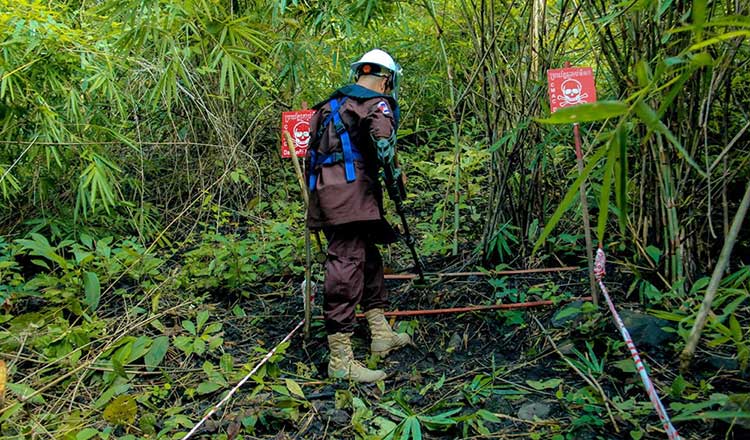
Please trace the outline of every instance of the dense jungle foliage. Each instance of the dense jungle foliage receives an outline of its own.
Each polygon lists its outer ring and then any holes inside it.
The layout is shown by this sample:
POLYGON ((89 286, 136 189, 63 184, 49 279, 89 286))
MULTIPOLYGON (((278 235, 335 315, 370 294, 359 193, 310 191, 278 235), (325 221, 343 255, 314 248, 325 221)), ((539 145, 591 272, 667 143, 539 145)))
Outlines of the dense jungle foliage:
MULTIPOLYGON (((407 209, 420 253, 430 271, 587 266, 579 188, 584 183, 595 242, 609 255, 608 278, 615 302, 660 323, 647 332, 666 335, 642 356, 683 439, 744 438, 750 428, 750 265, 750 226, 742 222, 750 196, 750 3, 744 0, 87 0, 0 0, 0 437, 5 438, 180 438, 300 320, 299 285, 304 273, 303 204, 292 163, 279 157, 281 112, 313 105, 350 80, 348 65, 370 48, 387 49, 403 67, 399 152, 408 180, 407 209), (546 71, 566 63, 594 68, 599 102, 550 113, 546 71), (678 372, 678 363, 707 292, 715 296, 692 365, 678 372), (580 123, 584 154, 583 168, 576 167, 572 122, 580 123)), ((546 311, 507 311, 435 321, 403 320, 399 329, 439 344, 420 359, 433 368, 401 358, 402 381, 371 388, 337 384, 325 377, 323 326, 313 325, 313 342, 303 348, 299 337, 284 345, 244 388, 237 399, 198 438, 530 438, 535 439, 666 438, 605 304, 566 301, 591 294, 585 269, 568 278, 517 279, 495 276, 452 288, 391 285, 400 309, 550 299, 560 305, 551 322, 546 311), (543 401, 555 409, 524 418, 516 406, 543 401), (471 350, 488 355, 472 365, 471 350)), ((384 253, 389 271, 407 270, 412 264, 407 249, 395 244, 384 253)))

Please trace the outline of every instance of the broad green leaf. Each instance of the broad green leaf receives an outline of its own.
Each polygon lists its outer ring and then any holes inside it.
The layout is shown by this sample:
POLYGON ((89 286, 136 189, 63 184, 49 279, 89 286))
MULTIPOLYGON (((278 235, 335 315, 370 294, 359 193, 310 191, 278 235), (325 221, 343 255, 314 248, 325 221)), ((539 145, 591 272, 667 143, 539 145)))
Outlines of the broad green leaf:
POLYGON ((412 439, 417 440, 422 440, 422 435, 420 423, 419 418, 415 416, 410 418, 411 420, 411 435, 412 439))
POLYGON ((736 317, 733 314, 729 319, 729 327, 731 334, 733 340, 738 343, 742 343, 743 337, 742 329, 736 317))
POLYGON ((114 357, 111 360, 112 366, 115 373, 119 376, 126 379, 128 378, 127 374, 124 368, 124 366, 121 360, 114 357))
POLYGON ((234 359, 232 355, 228 353, 224 353, 220 359, 220 368, 224 375, 228 375, 232 373, 234 365, 234 359))
POLYGON ((101 408, 105 405, 116 395, 125 393, 130 390, 130 385, 127 383, 122 383, 126 381, 121 378, 116 378, 115 383, 105 390, 94 403, 94 408, 101 408))
POLYGON ((23 404, 19 402, 17 402, 12 405, 8 407, 3 411, 5 412, 0 413, 0 422, 4 422, 8 420, 20 410, 23 406, 23 404))
POLYGON ((134 397, 129 395, 120 395, 111 401, 104 410, 102 414, 103 419, 112 424, 124 426, 133 424, 137 414, 137 405, 134 397))
POLYGON ((393 437, 393 434, 397 428, 397 424, 383 416, 377 416, 371 420, 371 423, 374 427, 374 433, 375 438, 380 438, 384 439, 393 437))
POLYGON ((220 331, 223 325, 223 323, 219 322, 215 322, 211 324, 210 324, 204 329, 203 334, 206 335, 210 335, 216 333, 220 331))
POLYGON ((403 420, 402 423, 402 429, 401 433, 400 440, 409 440, 412 428, 412 422, 411 424, 412 419, 415 419, 415 416, 410 416, 403 420))
POLYGON ((560 320, 561 320, 567 317, 576 315, 581 313, 581 311, 580 307, 572 305, 570 305, 565 307, 557 313, 555 315, 555 319, 560 320))
POLYGON ((661 250, 652 245, 650 245, 645 248, 646 253, 657 265, 659 262, 662 254, 661 250))
POLYGON ((197 334, 195 325, 192 321, 188 320, 183 320, 182 323, 182 327, 189 333, 194 336, 198 335, 197 334))
POLYGON ((588 103, 559 109, 548 118, 544 119, 534 119, 536 122, 546 124, 566 124, 597 121, 611 118, 623 115, 627 113, 629 109, 628 105, 620 101, 599 101, 595 103, 588 103))
POLYGON ((92 438, 100 433, 97 429, 91 428, 85 428, 77 433, 75 437, 75 440, 88 440, 92 438))
POLYGON ((479 409, 476 414, 484 420, 496 423, 500 423, 502 420, 493 413, 489 411, 484 409, 479 409))
POLYGON ((630 359, 623 359, 618 361, 612 362, 612 365, 626 373, 636 373, 635 363, 630 359))
POLYGON ((196 387, 196 392, 199 394, 206 394, 211 393, 222 388, 222 385, 215 382, 203 382, 196 387))
MULTIPOLYGON (((6 386, 8 390, 17 396, 23 401, 29 399, 29 396, 32 396, 36 391, 35 389, 25 384, 7 383, 6 386)), ((29 400, 33 403, 42 404, 46 402, 41 394, 37 394, 29 400)))
POLYGON ((202 310, 197 314, 196 321, 196 326, 198 331, 200 331, 208 320, 209 316, 209 312, 206 310, 202 310))
POLYGON ((195 338, 193 342, 193 349, 196 354, 201 355, 205 352, 206 348, 206 344, 203 340, 199 338, 195 338))
POLYGON ((562 379, 557 378, 553 378, 545 381, 525 380, 527 384, 536 390, 542 390, 555 388, 562 383, 562 379))
POLYGON ((147 371, 153 371, 163 360, 169 348, 169 338, 166 336, 160 336, 155 338, 144 359, 147 371))
POLYGON ((129 364, 144 356, 148 352, 150 347, 152 343, 152 339, 148 336, 142 335, 137 338, 133 343, 131 351, 125 361, 126 364, 129 364))
POLYGON ((304 399, 306 397, 305 396, 300 386, 293 380, 288 378, 284 380, 287 387, 287 388, 290 392, 292 394, 304 399))

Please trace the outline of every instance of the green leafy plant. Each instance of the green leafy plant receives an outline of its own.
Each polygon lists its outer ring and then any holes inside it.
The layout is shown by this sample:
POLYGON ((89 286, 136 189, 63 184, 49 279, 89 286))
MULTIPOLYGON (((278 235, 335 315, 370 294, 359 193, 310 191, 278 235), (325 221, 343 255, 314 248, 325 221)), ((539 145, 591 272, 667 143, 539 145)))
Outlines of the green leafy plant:
POLYGON ((194 353, 199 356, 215 350, 221 346, 223 342, 222 333, 222 323, 218 322, 211 323, 207 325, 209 318, 209 312, 206 310, 201 310, 196 314, 195 321, 187 319, 182 321, 181 325, 183 330, 189 334, 174 337, 173 342, 174 346, 184 352, 188 356, 194 353))
POLYGON ((593 376, 601 376, 604 372, 605 358, 599 359, 594 352, 593 348, 593 344, 586 340, 586 346, 587 350, 585 354, 576 349, 575 347, 570 350, 575 355, 577 359, 569 359, 570 362, 583 372, 593 376))
MULTIPOLYGON (((435 430, 444 430, 458 423, 458 420, 453 416, 460 412, 461 408, 455 408, 443 411, 433 415, 426 415, 427 411, 421 412, 414 411, 407 403, 399 389, 394 395, 391 402, 378 405, 383 409, 393 416, 399 421, 395 428, 384 438, 388 440, 396 438, 403 439, 412 439, 417 440, 422 439, 422 429, 435 430)), ((441 411, 433 408, 431 412, 441 411)))

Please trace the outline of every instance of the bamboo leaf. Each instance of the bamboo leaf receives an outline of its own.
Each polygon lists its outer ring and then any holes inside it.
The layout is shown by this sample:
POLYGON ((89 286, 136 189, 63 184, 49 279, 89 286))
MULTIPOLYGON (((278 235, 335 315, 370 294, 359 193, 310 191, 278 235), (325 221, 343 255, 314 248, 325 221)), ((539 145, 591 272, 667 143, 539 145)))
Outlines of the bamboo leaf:
POLYGON ((725 33, 720 35, 700 42, 690 46, 689 51, 696 51, 705 48, 705 47, 719 43, 723 41, 730 40, 736 38, 744 38, 750 36, 750 31, 744 30, 739 30, 725 33))
POLYGON ((735 315, 731 315, 729 319, 729 327, 731 334, 731 336, 734 341, 739 343, 742 342, 743 337, 742 329, 735 315))
POLYGON ((416 417, 412 417, 411 419, 411 423, 412 439, 417 440, 422 440, 422 435, 420 423, 419 419, 416 417))
POLYGON ((643 100, 639 100, 635 105, 635 112, 644 124, 651 130, 661 134, 666 137, 669 141, 682 155, 689 164, 703 177, 707 177, 707 173, 699 166, 670 130, 663 124, 651 107, 646 104, 643 100))
POLYGON ((162 361, 166 355, 169 345, 169 338, 166 336, 160 336, 155 338, 149 350, 144 357, 145 364, 148 371, 153 371, 162 361))
POLYGON ((534 119, 536 122, 546 124, 564 124, 596 121, 609 119, 610 118, 620 116, 627 113, 629 108, 626 104, 620 101, 599 101, 595 103, 588 103, 559 109, 548 118, 544 119, 534 119))
POLYGON ((411 424, 412 418, 415 416, 409 416, 409 417, 405 419, 402 423, 402 427, 403 427, 400 438, 402 440, 408 440, 411 432, 412 426, 412 422, 411 424))
POLYGON ((692 23, 695 30, 694 34, 695 34, 696 41, 701 41, 703 29, 706 19, 707 0, 694 0, 691 12, 692 14, 692 23))
POLYGON ((563 214, 567 211, 577 195, 582 182, 586 179, 598 162, 607 152, 608 148, 600 148, 591 158, 583 171, 570 187, 562 201, 546 225, 540 236, 537 240, 532 251, 533 255, 544 242, 561 218, 563 214))
POLYGON ((737 419, 742 419, 746 420, 750 419, 750 412, 746 411, 733 411, 718 410, 714 411, 708 411, 687 415, 678 415, 672 418, 672 421, 676 422, 681 421, 686 421, 699 420, 705 422, 706 420, 715 419, 724 420, 731 422, 737 419))

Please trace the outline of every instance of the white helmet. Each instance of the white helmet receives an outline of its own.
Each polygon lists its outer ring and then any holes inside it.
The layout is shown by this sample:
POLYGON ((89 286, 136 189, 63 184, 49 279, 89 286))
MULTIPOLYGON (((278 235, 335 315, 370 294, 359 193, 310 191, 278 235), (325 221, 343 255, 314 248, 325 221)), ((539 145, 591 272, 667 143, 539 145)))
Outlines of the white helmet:
POLYGON ((398 85, 402 70, 400 66, 393 59, 387 52, 379 49, 375 49, 366 53, 356 62, 351 64, 351 70, 356 80, 361 73, 389 77, 390 81, 390 87, 395 98, 397 94, 398 85), (363 72, 360 68, 365 65, 375 65, 387 70, 378 72, 363 72))

